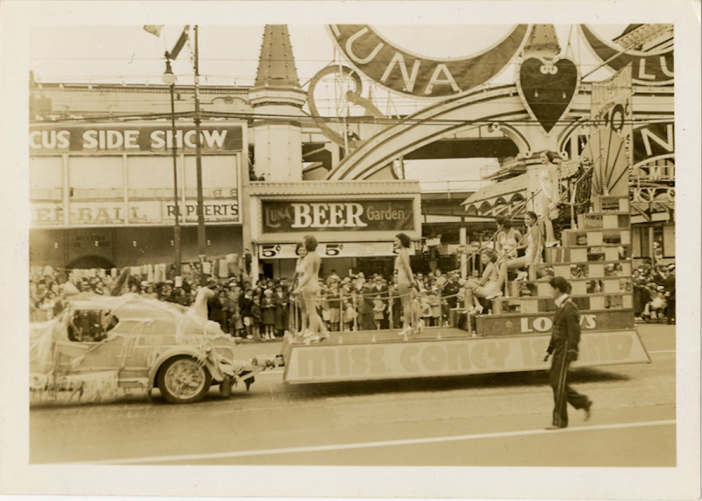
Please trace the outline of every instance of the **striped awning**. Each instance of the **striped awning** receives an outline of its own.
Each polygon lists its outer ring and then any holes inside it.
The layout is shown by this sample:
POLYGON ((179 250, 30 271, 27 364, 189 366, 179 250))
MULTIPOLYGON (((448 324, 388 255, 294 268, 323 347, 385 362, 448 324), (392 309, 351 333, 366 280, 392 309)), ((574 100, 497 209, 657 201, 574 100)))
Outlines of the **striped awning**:
POLYGON ((515 177, 493 183, 477 191, 465 200, 461 205, 464 206, 466 213, 471 215, 486 216, 496 216, 504 214, 513 215, 525 211, 527 184, 527 176, 524 174, 515 177))

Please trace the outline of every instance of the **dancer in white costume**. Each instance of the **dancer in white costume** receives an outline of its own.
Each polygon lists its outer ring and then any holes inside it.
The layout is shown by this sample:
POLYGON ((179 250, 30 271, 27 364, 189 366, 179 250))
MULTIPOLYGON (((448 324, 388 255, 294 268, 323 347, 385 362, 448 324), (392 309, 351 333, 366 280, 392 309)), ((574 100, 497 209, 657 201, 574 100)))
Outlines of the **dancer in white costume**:
MULTIPOLYGON (((412 301, 411 292, 414 279, 413 273, 410 264, 409 254, 408 250, 411 244, 410 238, 405 233, 401 233, 395 236, 394 244, 394 248, 397 255, 395 262, 395 269, 397 273, 397 290, 400 297, 403 310, 403 328, 398 334, 405 337, 411 333, 410 319, 412 318, 412 301)), ((418 326, 418 319, 413 319, 413 323, 416 329, 418 326)))
MULTIPOLYGON (((298 287, 299 281, 304 269, 302 265, 307 252, 303 242, 297 244, 295 252, 298 257, 296 264, 295 271, 292 280, 292 287, 293 293, 298 287)), ((300 315, 299 322, 300 320, 299 333, 303 333, 307 330, 308 318, 304 303, 298 295, 294 294, 295 296, 294 300, 300 309, 300 315)), ((297 317, 293 321, 295 326, 297 322, 297 317)))
POLYGON ((524 256, 514 259, 508 260, 507 265, 508 269, 527 267, 529 280, 536 280, 535 274, 534 265, 541 262, 541 254, 543 250, 543 240, 542 233, 537 223, 538 219, 534 212, 528 211, 525 217, 525 223, 527 227, 527 244, 524 256))
POLYGON ((307 336, 309 341, 317 341, 328 338, 329 334, 324 324, 317 311, 318 296, 320 291, 319 276, 319 271, 321 264, 321 259, 316 250, 318 244, 316 238, 311 235, 306 235, 303 240, 304 246, 307 252, 300 265, 300 275, 297 288, 294 292, 300 294, 302 298, 303 307, 309 318, 309 335, 307 336))
POLYGON ((539 179, 541 187, 541 206, 542 216, 546 232, 546 247, 552 247, 559 244, 555 237, 552 220, 557 219, 558 215, 558 211, 557 207, 559 196, 559 186, 558 182, 559 176, 558 172, 559 168, 554 162, 557 157, 550 151, 543 151, 540 156, 542 162, 544 166, 539 175, 539 179))
POLYGON ((483 274, 480 280, 471 279, 467 281, 465 286, 469 292, 469 296, 466 301, 468 302, 472 301, 473 307, 470 311, 471 314, 479 314, 483 312, 483 307, 478 300, 478 298, 489 298, 498 296, 502 294, 501 290, 505 280, 506 272, 504 258, 499 256, 493 250, 487 249, 481 253, 481 261, 484 266, 483 274))
POLYGON ((519 231, 513 228, 510 219, 504 216, 498 216, 495 221, 497 226, 497 232, 495 240, 495 250, 499 256, 505 255, 509 259, 514 259, 518 257, 517 248, 522 236, 519 231))

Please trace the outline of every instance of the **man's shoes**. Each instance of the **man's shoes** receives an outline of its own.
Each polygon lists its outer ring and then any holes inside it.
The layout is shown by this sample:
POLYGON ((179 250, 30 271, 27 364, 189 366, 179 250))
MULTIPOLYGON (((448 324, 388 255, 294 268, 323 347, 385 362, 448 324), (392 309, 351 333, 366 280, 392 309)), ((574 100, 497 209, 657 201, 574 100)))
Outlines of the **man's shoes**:
POLYGON ((583 420, 588 421, 591 417, 591 410, 593 403, 591 400, 588 400, 588 402, 586 406, 584 407, 585 415, 585 419, 583 420))
POLYGON ((543 428, 546 430, 555 430, 564 429, 568 427, 566 426, 560 426, 550 425, 550 426, 543 428))

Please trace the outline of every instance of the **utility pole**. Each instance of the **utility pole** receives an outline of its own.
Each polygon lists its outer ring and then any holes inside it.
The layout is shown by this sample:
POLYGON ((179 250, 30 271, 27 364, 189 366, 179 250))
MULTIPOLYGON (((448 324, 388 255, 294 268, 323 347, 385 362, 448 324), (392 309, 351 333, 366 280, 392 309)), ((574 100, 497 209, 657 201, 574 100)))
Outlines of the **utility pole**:
MULTIPOLYGON (((198 26, 194 25, 194 74, 195 124, 196 136, 195 140, 196 148, 196 168, 197 190, 197 212, 198 234, 198 253, 202 264, 206 257, 206 236, 204 218, 202 172, 201 143, 201 123, 200 110, 199 87, 199 58, 198 35, 198 26)), ((204 272, 201 277, 201 284, 204 280, 204 272)))
POLYGON ((180 220, 179 197, 177 169, 177 150, 176 133, 177 131, 175 119, 174 91, 176 79, 172 71, 170 59, 170 54, 166 52, 166 70, 163 76, 164 83, 169 86, 170 91, 171 111, 172 145, 173 172, 174 188, 174 214, 175 218, 174 231, 175 263, 175 276, 181 276, 181 233, 180 220))

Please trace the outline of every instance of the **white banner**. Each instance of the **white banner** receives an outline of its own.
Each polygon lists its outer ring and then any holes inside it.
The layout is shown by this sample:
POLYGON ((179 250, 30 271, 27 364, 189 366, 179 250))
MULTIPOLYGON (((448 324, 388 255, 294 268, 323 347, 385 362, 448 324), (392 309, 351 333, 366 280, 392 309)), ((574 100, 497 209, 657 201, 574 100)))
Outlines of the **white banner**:
MULTIPOLYGON (((332 381, 353 380, 386 379, 541 370, 548 369, 551 363, 543 361, 550 338, 549 334, 524 336, 481 338, 468 338, 456 340, 405 341, 367 344, 345 344, 293 345, 289 358, 286 362, 285 381, 302 383, 332 381)), ((636 332, 632 331, 582 333, 579 360, 572 365, 578 367, 651 362, 636 332)))

